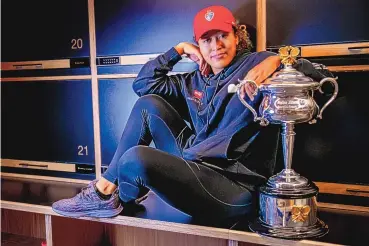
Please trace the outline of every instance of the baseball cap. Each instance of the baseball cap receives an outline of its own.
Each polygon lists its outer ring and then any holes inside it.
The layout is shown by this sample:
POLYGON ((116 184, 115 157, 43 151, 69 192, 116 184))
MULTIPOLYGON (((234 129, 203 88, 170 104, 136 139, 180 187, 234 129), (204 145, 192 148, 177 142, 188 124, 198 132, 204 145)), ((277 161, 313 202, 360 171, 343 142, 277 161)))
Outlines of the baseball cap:
POLYGON ((194 36, 197 42, 201 36, 205 33, 211 30, 219 30, 227 32, 232 32, 232 27, 236 25, 236 21, 231 11, 225 7, 220 5, 213 5, 215 6, 210 6, 200 10, 196 15, 193 22, 194 36))

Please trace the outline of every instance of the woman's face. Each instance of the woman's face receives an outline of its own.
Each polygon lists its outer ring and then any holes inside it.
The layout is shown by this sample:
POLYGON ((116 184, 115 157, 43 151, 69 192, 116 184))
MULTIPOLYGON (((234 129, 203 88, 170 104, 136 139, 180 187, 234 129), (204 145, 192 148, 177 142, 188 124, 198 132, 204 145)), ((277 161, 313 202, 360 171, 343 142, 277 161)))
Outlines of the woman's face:
POLYGON ((198 42, 201 53, 206 62, 210 65, 212 69, 214 74, 216 74, 223 70, 232 61, 236 54, 236 47, 238 43, 238 38, 233 31, 228 33, 223 31, 213 30, 206 33, 200 38, 198 42))

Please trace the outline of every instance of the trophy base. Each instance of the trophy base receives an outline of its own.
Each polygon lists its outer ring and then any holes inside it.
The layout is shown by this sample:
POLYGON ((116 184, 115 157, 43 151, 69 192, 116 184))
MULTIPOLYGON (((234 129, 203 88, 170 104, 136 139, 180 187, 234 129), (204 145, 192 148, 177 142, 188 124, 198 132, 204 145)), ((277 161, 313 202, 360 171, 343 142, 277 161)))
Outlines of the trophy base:
POLYGON ((250 230, 260 235, 277 238, 283 239, 298 240, 312 238, 318 238, 323 236, 327 234, 329 230, 327 225, 322 221, 318 219, 315 224, 311 226, 299 227, 273 227, 265 223, 259 218, 254 222, 250 223, 249 226, 250 230))
POLYGON ((262 235, 286 239, 300 239, 321 237, 328 233, 328 226, 322 221, 317 218, 317 213, 318 209, 317 204, 318 187, 312 182, 301 176, 292 169, 285 169, 276 175, 271 177, 265 186, 260 187, 259 202, 259 218, 254 222, 249 225, 250 229, 255 232, 262 235))

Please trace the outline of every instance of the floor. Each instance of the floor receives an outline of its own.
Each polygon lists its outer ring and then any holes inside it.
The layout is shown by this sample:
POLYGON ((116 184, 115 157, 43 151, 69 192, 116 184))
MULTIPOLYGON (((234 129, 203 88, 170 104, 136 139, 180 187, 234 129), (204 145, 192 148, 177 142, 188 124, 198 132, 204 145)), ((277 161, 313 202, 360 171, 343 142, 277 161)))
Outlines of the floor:
POLYGON ((4 246, 45 246, 41 244, 46 241, 45 240, 45 239, 32 238, 30 237, 5 233, 2 232, 1 235, 1 245, 4 246))

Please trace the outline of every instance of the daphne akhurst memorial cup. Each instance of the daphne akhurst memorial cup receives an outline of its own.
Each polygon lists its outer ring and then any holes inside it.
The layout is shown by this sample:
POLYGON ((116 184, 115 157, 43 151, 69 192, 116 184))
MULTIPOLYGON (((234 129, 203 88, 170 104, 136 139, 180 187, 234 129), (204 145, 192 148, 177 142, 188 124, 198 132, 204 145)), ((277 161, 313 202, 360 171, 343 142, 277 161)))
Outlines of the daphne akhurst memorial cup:
POLYGON ((240 100, 254 115, 254 120, 267 127, 268 124, 280 124, 282 128, 282 137, 284 161, 284 170, 269 178, 267 183, 260 188, 259 199, 259 216, 256 221, 251 222, 249 226, 251 230, 265 236, 289 239, 300 239, 324 236, 328 231, 328 226, 317 217, 317 195, 319 191, 315 184, 292 169, 292 158, 295 136, 294 125, 300 123, 315 123, 317 119, 322 119, 322 114, 325 109, 336 97, 338 93, 338 85, 335 78, 325 78, 318 82, 293 68, 296 58, 299 54, 299 49, 291 46, 286 46, 279 49, 279 55, 284 68, 274 74, 258 87, 255 82, 250 80, 240 80, 239 84, 228 87, 229 93, 237 93, 240 100), (255 88, 255 94, 263 92, 263 99, 258 110, 251 107, 240 95, 240 86, 250 82, 255 88), (330 99, 320 108, 313 98, 315 90, 322 93, 321 86, 328 81, 334 86, 334 91, 330 99))

